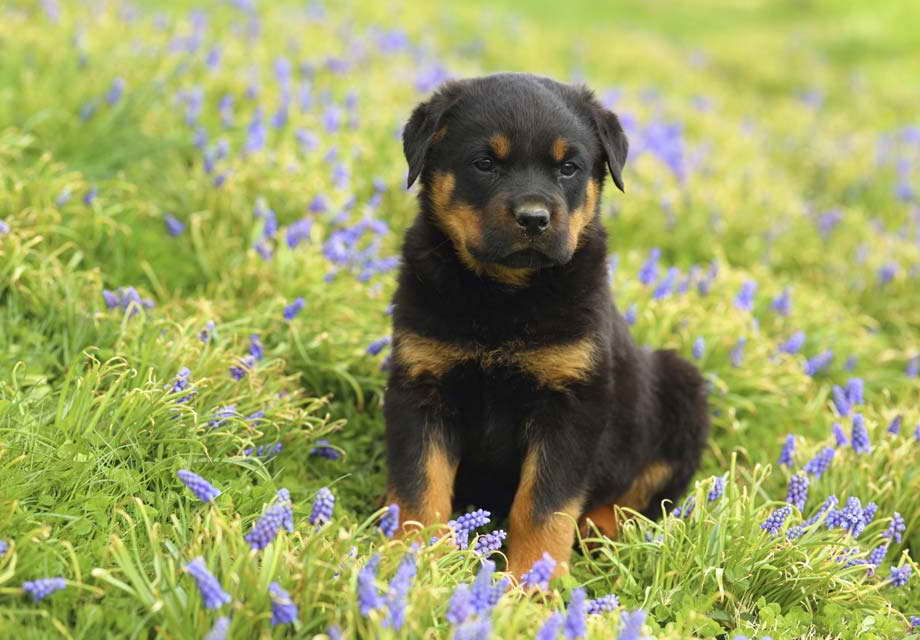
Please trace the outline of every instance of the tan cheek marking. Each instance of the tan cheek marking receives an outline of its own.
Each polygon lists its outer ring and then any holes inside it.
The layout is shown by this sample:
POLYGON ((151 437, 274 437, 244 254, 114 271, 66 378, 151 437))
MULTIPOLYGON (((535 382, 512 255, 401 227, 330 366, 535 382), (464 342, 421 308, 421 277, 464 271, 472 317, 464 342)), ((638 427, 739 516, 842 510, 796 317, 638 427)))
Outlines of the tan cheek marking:
POLYGON ((590 336, 573 343, 551 345, 525 351, 517 355, 516 359, 519 366, 528 373, 535 377, 542 386, 561 391, 570 383, 586 379, 593 372, 597 359, 597 345, 590 336))
POLYGON ((446 523, 451 514, 454 482, 458 466, 451 461, 442 443, 438 441, 433 441, 428 444, 423 465, 425 477, 425 487, 416 505, 399 498, 391 488, 387 495, 387 504, 397 503, 400 508, 401 533, 406 534, 420 526, 425 527, 435 524, 446 523))
POLYGON ((491 148, 499 159, 505 159, 509 156, 511 148, 510 140, 504 134, 495 134, 490 137, 489 142, 491 148))
POLYGON ((633 482, 629 489, 610 504, 597 507, 583 517, 580 522, 580 528, 583 535, 588 535, 590 528, 589 523, 593 523, 605 536, 614 539, 618 537, 620 525, 619 517, 614 509, 614 505, 638 511, 646 509, 654 495, 659 491, 670 478, 673 472, 672 468, 665 463, 659 461, 651 464, 642 471, 633 482))
POLYGON ((539 466, 540 450, 532 450, 527 456, 522 467, 520 483, 512 505, 510 516, 510 536, 508 556, 508 570, 518 577, 528 571, 545 551, 557 561, 554 578, 568 571, 571 551, 575 536, 576 522, 581 512, 583 502, 580 498, 572 500, 541 522, 534 522, 534 494, 539 466))
POLYGON ((551 146, 551 152, 553 159, 557 162, 562 162, 568 147, 567 141, 560 137, 554 140, 551 146))
POLYGON ((589 179, 586 189, 584 201, 581 206, 576 209, 570 214, 569 237, 569 249, 574 252, 577 248, 583 231, 594 216, 598 198, 598 187, 597 182, 593 179, 589 179))
POLYGON ((409 377, 413 379, 426 374, 438 378, 450 369, 460 363, 477 357, 475 350, 468 350, 456 345, 404 331, 395 332, 394 343, 394 354, 398 363, 404 367, 409 377))
POLYGON ((431 140, 432 143, 436 143, 441 141, 445 136, 447 132, 447 127, 442 127, 433 134, 431 140))

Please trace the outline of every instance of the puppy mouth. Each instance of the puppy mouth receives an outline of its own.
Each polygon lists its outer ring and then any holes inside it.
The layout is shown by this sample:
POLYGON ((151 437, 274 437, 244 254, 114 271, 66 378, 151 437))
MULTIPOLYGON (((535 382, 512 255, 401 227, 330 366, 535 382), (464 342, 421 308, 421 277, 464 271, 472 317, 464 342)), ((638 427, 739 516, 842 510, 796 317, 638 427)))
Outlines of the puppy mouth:
POLYGON ((551 266, 556 263, 544 253, 534 248, 526 248, 521 250, 515 251, 503 257, 497 261, 501 265, 512 268, 539 268, 551 266))

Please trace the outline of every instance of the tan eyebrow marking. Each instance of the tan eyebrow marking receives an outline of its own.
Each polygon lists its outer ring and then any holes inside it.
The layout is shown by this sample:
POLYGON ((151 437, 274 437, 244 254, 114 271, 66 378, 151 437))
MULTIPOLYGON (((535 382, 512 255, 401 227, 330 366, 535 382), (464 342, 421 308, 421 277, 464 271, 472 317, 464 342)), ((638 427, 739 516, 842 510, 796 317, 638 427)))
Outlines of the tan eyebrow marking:
POLYGON ((511 147, 510 141, 506 135, 498 133, 490 137, 489 144, 493 151, 499 159, 506 159, 510 153, 511 147))
POLYGON ((568 148, 568 142, 560 136, 553 141, 551 148, 551 152, 553 159, 557 162, 561 162, 563 159, 568 148))

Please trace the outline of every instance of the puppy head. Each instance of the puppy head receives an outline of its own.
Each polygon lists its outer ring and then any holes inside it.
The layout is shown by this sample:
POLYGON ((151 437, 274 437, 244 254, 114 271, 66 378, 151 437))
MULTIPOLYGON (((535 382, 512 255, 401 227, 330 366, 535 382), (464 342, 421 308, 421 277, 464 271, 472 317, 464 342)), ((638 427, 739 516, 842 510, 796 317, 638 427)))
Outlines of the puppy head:
POLYGON ((618 188, 623 189, 621 173, 627 154, 628 143, 616 116, 602 107, 588 88, 571 86, 528 74, 502 74, 449 82, 415 109, 403 133, 404 150, 409 167, 408 184, 421 179, 423 201, 438 226, 449 236, 463 261, 474 270, 531 270, 568 263, 577 249, 583 232, 595 216, 603 181, 608 170, 618 188))

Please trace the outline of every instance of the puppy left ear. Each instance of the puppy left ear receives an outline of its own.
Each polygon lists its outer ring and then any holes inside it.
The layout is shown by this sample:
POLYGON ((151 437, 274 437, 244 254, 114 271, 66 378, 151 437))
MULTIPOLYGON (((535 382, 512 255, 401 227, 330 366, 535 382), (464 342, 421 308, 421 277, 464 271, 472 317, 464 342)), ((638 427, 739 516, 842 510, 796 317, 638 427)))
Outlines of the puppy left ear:
POLYGON ((628 151, 628 141, 617 116, 612 112, 604 108, 599 104, 595 102, 592 106, 594 124, 600 141, 605 153, 608 168, 615 184, 621 191, 625 192, 622 176, 622 170, 625 165, 628 151))
POLYGON ((403 147, 408 167, 407 188, 411 187, 422 171, 430 146, 442 124, 442 120, 446 112, 459 95, 462 87, 461 81, 454 80, 442 85, 429 100, 416 106, 403 130, 403 147))

